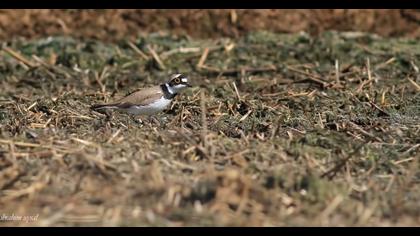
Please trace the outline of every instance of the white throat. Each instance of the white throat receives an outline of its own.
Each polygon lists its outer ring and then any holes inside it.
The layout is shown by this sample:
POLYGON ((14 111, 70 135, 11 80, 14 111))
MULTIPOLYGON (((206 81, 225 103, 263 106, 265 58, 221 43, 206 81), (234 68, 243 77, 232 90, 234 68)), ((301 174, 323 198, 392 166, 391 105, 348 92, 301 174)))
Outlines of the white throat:
POLYGON ((166 83, 165 85, 167 88, 169 93, 174 94, 178 93, 186 88, 187 86, 183 84, 179 84, 172 87, 170 86, 166 83))

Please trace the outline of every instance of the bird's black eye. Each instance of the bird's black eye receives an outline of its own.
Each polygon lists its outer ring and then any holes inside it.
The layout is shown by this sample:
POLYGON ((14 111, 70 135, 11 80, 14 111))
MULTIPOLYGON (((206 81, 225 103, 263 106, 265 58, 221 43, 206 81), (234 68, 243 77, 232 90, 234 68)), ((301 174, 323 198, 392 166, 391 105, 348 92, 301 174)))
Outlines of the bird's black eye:
POLYGON ((181 83, 180 82, 180 79, 179 78, 175 78, 174 82, 177 84, 181 83))

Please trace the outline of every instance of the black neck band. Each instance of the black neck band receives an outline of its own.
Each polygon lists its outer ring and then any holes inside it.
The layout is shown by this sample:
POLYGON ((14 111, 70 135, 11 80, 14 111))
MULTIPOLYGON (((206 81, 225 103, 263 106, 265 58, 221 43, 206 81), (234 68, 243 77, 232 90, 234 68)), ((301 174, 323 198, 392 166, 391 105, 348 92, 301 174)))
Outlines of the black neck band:
POLYGON ((161 88, 164 94, 164 98, 167 99, 172 99, 178 94, 176 93, 171 93, 168 89, 167 84, 163 84, 162 83, 161 88))

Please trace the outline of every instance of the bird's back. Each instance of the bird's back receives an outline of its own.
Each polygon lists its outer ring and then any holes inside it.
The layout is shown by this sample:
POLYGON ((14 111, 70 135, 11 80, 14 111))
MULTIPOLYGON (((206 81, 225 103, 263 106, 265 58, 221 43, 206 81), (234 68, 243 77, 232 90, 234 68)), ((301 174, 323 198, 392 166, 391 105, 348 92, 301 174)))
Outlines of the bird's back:
POLYGON ((105 104, 96 104, 91 107, 91 109, 97 110, 95 109, 110 108, 122 108, 120 109, 128 108, 132 106, 144 106, 149 104, 163 96, 163 94, 162 90, 159 86, 156 86, 152 87, 139 89, 118 100, 117 101, 105 104))

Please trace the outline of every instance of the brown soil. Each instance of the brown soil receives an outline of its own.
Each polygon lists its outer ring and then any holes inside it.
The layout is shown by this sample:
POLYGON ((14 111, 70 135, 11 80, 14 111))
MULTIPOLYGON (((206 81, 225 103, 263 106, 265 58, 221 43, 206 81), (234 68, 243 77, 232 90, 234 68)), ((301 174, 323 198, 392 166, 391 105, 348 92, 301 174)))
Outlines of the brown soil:
POLYGON ((173 34, 187 34, 193 37, 218 37, 222 36, 235 37, 242 35, 250 31, 265 30, 276 32, 293 32, 306 31, 312 34, 316 34, 327 30, 350 31, 361 31, 374 33, 384 36, 401 36, 418 38, 420 34, 420 12, 416 10, 344 10, 339 10, 0 10, 0 40, 10 40, 16 37, 38 38, 54 35, 68 35, 78 38, 92 38, 107 41, 115 41, 127 38, 133 39, 139 34, 160 31, 168 31, 173 34))

